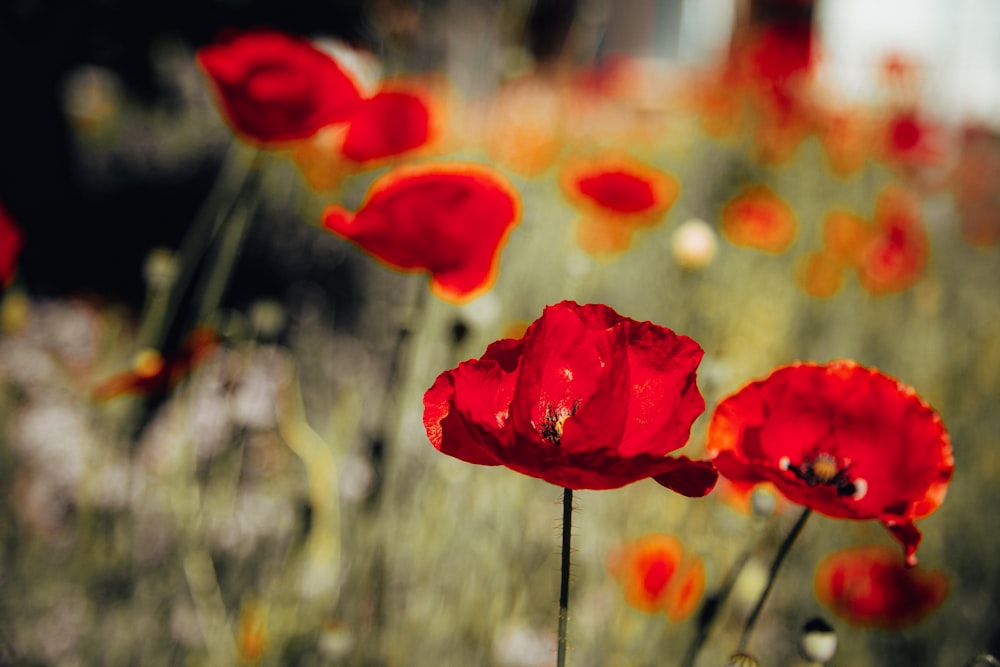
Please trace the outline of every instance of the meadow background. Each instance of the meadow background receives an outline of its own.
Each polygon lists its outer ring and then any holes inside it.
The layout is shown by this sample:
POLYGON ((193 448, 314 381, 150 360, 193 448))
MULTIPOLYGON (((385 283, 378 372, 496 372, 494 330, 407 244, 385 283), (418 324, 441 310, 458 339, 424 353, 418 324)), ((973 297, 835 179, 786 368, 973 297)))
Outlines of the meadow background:
MULTIPOLYGON (((436 453, 423 433, 421 396, 438 374, 536 319, 544 306, 566 299, 607 304, 626 317, 658 323, 698 340, 706 353, 697 378, 709 409, 695 424, 687 453, 700 455, 710 412, 719 399, 783 363, 851 358, 903 380, 939 411, 954 443, 956 470, 945 504, 922 522, 921 567, 945 571, 951 584, 945 604, 920 624, 893 632, 852 626, 828 612, 812 595, 813 571, 824 555, 850 545, 893 542, 881 525, 812 517, 784 568, 750 647, 762 665, 806 664, 797 654, 798 629, 810 616, 824 616, 838 631, 840 647, 831 665, 963 665, 979 652, 1000 652, 1000 514, 1000 259, 996 218, 971 237, 955 199, 955 172, 973 126, 994 160, 1000 159, 1000 104, 979 98, 964 107, 940 92, 962 59, 920 62, 903 93, 880 80, 881 56, 860 63, 869 83, 842 95, 828 79, 816 84, 811 99, 881 114, 907 98, 935 130, 933 161, 895 162, 874 150, 853 172, 837 173, 815 131, 776 158, 747 125, 725 134, 709 131, 699 96, 727 42, 725 29, 693 22, 691 3, 375 2, 273 5, 262 2, 175 3, 138 10, 119 2, 18 2, 0 9, 0 68, 6 82, 0 200, 26 234, 16 277, 3 293, 0 386, 0 665, 476 665, 505 667, 553 664, 558 593, 560 489, 502 468, 475 467, 436 453), (224 222, 206 237, 196 234, 234 199, 256 153, 223 123, 193 56, 223 28, 263 25, 338 40, 352 48, 363 71, 430 77, 441 91, 441 138, 433 149, 402 161, 466 160, 491 165, 509 178, 521 196, 522 220, 504 247, 498 280, 488 294, 462 306, 429 295, 425 276, 396 273, 319 226, 321 208, 334 201, 354 210, 373 181, 395 165, 358 170, 317 191, 287 151, 263 151, 253 202, 236 233, 224 222), (823 218, 840 207, 870 218, 878 195, 888 185, 903 185, 919 197, 931 258, 912 285, 890 294, 871 294, 850 271, 832 296, 812 295, 803 279, 804 261, 823 246, 823 218), (579 213, 560 190, 559 163, 579 148, 614 148, 676 177, 681 195, 657 225, 637 231, 626 253, 596 258, 579 249, 572 232, 579 213), (569 114, 550 163, 530 170, 490 143, 503 85, 548 67, 571 72, 613 61, 615 56, 642 57, 593 114, 569 114), (776 254, 736 245, 720 233, 722 207, 748 183, 766 184, 790 205, 799 226, 789 249, 776 254), (99 399, 94 387, 133 366, 136 351, 153 345, 171 359, 195 325, 210 325, 222 341, 168 391, 99 399), (675 247, 682 222, 706 221, 717 245, 707 263, 691 263, 675 247), (191 282, 180 295, 169 291, 187 271, 191 282)), ((575 494, 569 665, 679 665, 695 626, 630 608, 605 564, 614 547, 648 533, 676 534, 704 563, 710 592, 746 552, 747 563, 697 665, 724 665, 758 593, 775 548, 796 517, 786 505, 765 518, 738 512, 717 492, 692 502, 646 480, 615 491, 575 494)), ((968 1, 959 14, 983 17, 970 37, 928 19, 934 44, 1000 40, 1000 11, 968 1)), ((554 97, 536 84, 524 101, 503 107, 516 120, 538 114, 554 97)), ((784 3, 715 4, 740 21, 764 21, 758 10, 784 3)), ((828 0, 809 10, 819 35, 832 24, 839 2, 828 0)), ((987 76, 1000 81, 999 58, 985 61, 987 76)))

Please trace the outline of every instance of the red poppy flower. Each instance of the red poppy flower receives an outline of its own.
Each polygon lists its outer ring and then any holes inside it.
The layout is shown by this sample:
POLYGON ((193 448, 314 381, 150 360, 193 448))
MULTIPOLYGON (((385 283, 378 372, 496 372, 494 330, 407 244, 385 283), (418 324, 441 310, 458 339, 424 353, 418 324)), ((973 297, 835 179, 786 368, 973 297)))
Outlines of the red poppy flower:
POLYGON ((725 205, 722 212, 722 228, 725 235, 733 244, 754 248, 774 253, 784 252, 796 236, 797 223, 791 208, 769 188, 763 185, 749 187, 725 205))
POLYGON ((142 349, 136 356, 131 369, 111 376, 102 381, 91 392, 96 400, 108 400, 126 394, 145 396, 152 396, 164 393, 174 386, 208 358, 218 347, 218 336, 209 328, 198 328, 189 335, 176 355, 166 359, 154 349, 142 349))
POLYGON ((356 163, 365 163, 401 155, 424 146, 431 139, 431 110, 425 96, 414 91, 404 90, 383 89, 373 96, 362 101, 350 121, 341 150, 343 156, 356 163))
POLYGON ((17 260, 24 243, 23 233, 5 209, 0 204, 0 285, 9 285, 15 273, 17 260))
POLYGON ((915 109, 903 109, 896 112, 885 121, 882 151, 882 157, 888 164, 897 166, 915 168, 931 166, 940 161, 945 154, 940 144, 940 132, 937 127, 919 116, 915 109))
POLYGON ((944 572, 905 567, 894 550, 886 547, 873 545, 845 549, 830 555, 820 563, 815 574, 814 588, 817 599, 840 617, 857 626, 896 630, 919 623, 942 604, 948 595, 949 581, 944 572))
POLYGON ((759 28, 747 46, 745 56, 751 79, 770 90, 776 98, 783 101, 788 92, 785 87, 810 74, 814 60, 813 33, 810 22, 794 21, 779 21, 759 28))
POLYGON ((546 308, 520 339, 502 339, 491 344, 480 359, 465 362, 441 374, 424 396, 424 424, 431 443, 442 452, 471 463, 504 466, 570 489, 612 489, 649 477, 682 494, 695 497, 707 494, 717 477, 710 463, 666 456, 686 443, 692 422, 705 408, 696 384, 696 370, 703 353, 697 343, 666 328, 625 318, 603 305, 581 305, 566 301, 546 308))
POLYGON ((909 287, 918 280, 928 262, 930 251, 929 240, 921 220, 919 205, 915 198, 901 188, 891 187, 885 189, 877 199, 874 220, 874 229, 858 253, 858 275, 862 285, 873 294, 882 294, 900 291, 909 287))
POLYGON ((681 621, 693 612, 704 592, 705 584, 704 566, 700 558, 686 554, 682 542, 675 537, 663 534, 650 534, 616 548, 608 555, 607 566, 612 577, 623 585, 626 603, 646 613, 664 613, 672 621, 681 621))
POLYGON ((439 297, 451 301, 466 301, 479 295, 493 284, 498 270, 500 249, 521 215, 519 199, 514 187, 496 172, 482 166, 467 164, 435 164, 396 169, 379 179, 370 189, 365 201, 355 214, 333 204, 322 213, 322 224, 329 230, 350 240, 391 267, 405 271, 424 270, 431 272, 431 288, 439 297))
POLYGON ((750 383, 718 404, 709 427, 708 448, 721 475, 738 482, 770 481, 790 500, 835 518, 880 520, 902 544, 909 564, 916 564, 915 554, 921 536, 913 521, 931 514, 943 501, 954 467, 950 440, 938 415, 909 387, 888 376, 850 361, 837 361, 826 364, 798 363, 776 369, 768 378, 750 383))
POLYGON ((567 197, 584 212, 578 228, 578 239, 582 247, 589 252, 621 252, 629 247, 633 232, 639 228, 654 225, 673 204, 679 193, 679 185, 673 177, 659 170, 626 157, 608 154, 592 160, 578 160, 567 163, 561 174, 561 186, 567 197))
POLYGON ((347 120, 355 112, 360 100, 360 95, 354 82, 334 59, 304 39, 269 30, 261 30, 232 36, 198 50, 197 59, 209 79, 222 113, 235 131, 249 139, 262 143, 285 142, 309 137, 325 126, 347 120))

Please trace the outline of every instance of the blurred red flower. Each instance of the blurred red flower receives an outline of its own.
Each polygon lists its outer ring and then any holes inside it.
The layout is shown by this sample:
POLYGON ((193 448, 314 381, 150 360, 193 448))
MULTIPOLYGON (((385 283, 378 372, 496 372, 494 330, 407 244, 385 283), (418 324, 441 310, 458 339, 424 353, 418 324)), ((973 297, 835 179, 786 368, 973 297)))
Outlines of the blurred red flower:
POLYGON ((341 150, 343 156, 356 163, 365 163, 401 155, 424 146, 431 138, 432 131, 430 106, 424 95, 408 90, 383 89, 360 103, 348 126, 341 150))
POLYGON ((3 206, 0 204, 0 285, 6 286, 10 284, 16 271, 17 261, 24 243, 24 237, 23 233, 3 206))
POLYGON ((360 95, 354 82, 335 60, 305 39, 266 29, 231 35, 198 51, 197 60, 208 78, 223 115, 235 131, 246 138, 261 143, 285 142, 307 138, 325 126, 345 121, 354 113, 360 101, 360 95))
POLYGON ((1000 244, 1000 133, 980 125, 971 125, 963 128, 956 165, 949 179, 949 187, 961 220, 960 232, 970 244, 985 246, 1000 244))
POLYGON ((696 369, 704 353, 697 343, 666 328, 620 316, 608 306, 565 301, 546 308, 520 339, 502 339, 491 344, 480 359, 465 362, 441 374, 424 396, 424 424, 431 443, 442 452, 471 463, 502 466, 571 489, 614 489, 648 477, 684 495, 698 497, 710 492, 718 475, 708 462, 666 456, 686 444, 692 423, 705 407, 696 383, 696 369))
POLYGON ((145 349, 137 353, 131 369, 110 376, 97 384, 92 391, 93 397, 98 400, 109 400, 125 394, 145 396, 156 396, 168 391, 215 353, 219 346, 219 336, 212 330, 206 327, 200 327, 190 333, 176 354, 165 359, 157 350, 145 349))
POLYGON ((752 382, 718 404, 709 426, 708 449, 721 475, 738 483, 770 481, 790 500, 835 518, 880 520, 902 544, 909 565, 914 565, 921 535, 913 521, 931 514, 943 502, 954 467, 950 440, 938 414, 909 387, 874 369, 865 368, 852 361, 837 361, 826 364, 798 363, 776 369, 767 379, 752 382))
POLYGON ((948 595, 949 581, 944 572, 905 567, 894 549, 872 545, 845 549, 830 555, 821 562, 815 573, 814 586, 816 598, 840 617, 857 626, 896 630, 919 623, 942 604, 948 595))
POLYGON ((904 108, 894 112, 885 120, 882 150, 882 158, 887 164, 904 168, 918 169, 935 165, 945 157, 945 151, 942 145, 941 130, 930 122, 920 116, 915 109, 904 108))
POLYGON ((876 204, 872 230, 865 242, 858 250, 857 261, 858 277, 863 287, 873 294, 882 294, 901 291, 909 287, 917 281, 925 268, 930 254, 930 243, 921 219, 919 202, 904 189, 897 187, 888 187, 880 194, 876 204))
POLYGON ((633 233, 637 228, 655 225, 678 197, 680 188, 675 178, 657 169, 621 155, 607 154, 591 159, 579 159, 567 162, 561 173, 560 184, 567 198, 584 212, 578 227, 578 239, 583 250, 594 253, 621 252, 629 247, 633 233))
POLYGON ((693 612, 704 593, 705 583, 704 565, 699 557, 686 555, 682 542, 674 536, 662 534, 650 534, 617 547, 610 552, 607 559, 607 565, 609 572, 615 580, 622 584, 626 602, 637 609, 649 613, 663 613, 672 621, 681 621, 693 612))
POLYGON ((431 164, 396 169, 375 181, 359 211, 352 213, 336 205, 327 206, 322 215, 323 227, 351 241, 389 266, 404 271, 427 270, 431 275, 431 289, 442 299, 459 302, 470 300, 492 287, 498 270, 500 250, 510 231, 520 220, 520 203, 516 189, 498 173, 483 166, 468 164, 431 164))
POLYGON ((797 223, 791 208, 766 185, 758 185, 744 189, 740 194, 725 205, 722 212, 722 230, 729 241, 736 245, 746 246, 773 253, 780 253, 787 249, 797 234, 797 223))

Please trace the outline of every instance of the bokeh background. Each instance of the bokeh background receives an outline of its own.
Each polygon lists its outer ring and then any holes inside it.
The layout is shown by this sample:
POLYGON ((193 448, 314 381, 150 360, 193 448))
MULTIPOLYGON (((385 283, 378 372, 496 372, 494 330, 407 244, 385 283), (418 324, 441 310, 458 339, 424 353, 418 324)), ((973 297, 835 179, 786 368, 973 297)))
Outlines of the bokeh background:
MULTIPOLYGON (((606 303, 623 315, 668 326, 706 348, 698 382, 708 406, 687 447, 699 455, 710 410, 726 394, 792 360, 856 359, 911 384, 940 413, 953 438, 957 470, 945 504, 924 521, 920 568, 944 571, 951 585, 944 604, 920 623, 893 632, 849 625, 818 603, 812 574, 824 555, 846 546, 893 541, 879 525, 812 517, 784 568, 750 648, 763 665, 799 664, 798 630, 809 617, 824 616, 839 634, 835 665, 962 665, 981 652, 999 653, 1000 430, 1000 6, 987 0, 905 2, 680 0, 509 2, 182 2, 142 5, 112 0, 64 2, 19 0, 0 6, 1 120, 0 201, 26 235, 15 278, 4 292, 0 370, 0 665, 535 665, 554 664, 561 490, 511 471, 467 465, 434 452, 423 433, 421 395, 439 373, 513 334, 560 299, 606 303), (287 151, 266 151, 257 182, 258 199, 242 234, 196 232, 234 198, 254 153, 223 122, 193 57, 224 29, 256 25, 323 39, 364 78, 415 77, 438 95, 442 131, 436 146, 400 162, 462 159, 489 164, 510 179, 521 195, 523 218, 504 249, 499 277, 490 293, 461 306, 428 295, 425 276, 395 273, 318 225, 326 203, 357 207, 371 183, 395 165, 350 171, 318 190, 287 151), (599 258, 582 251, 573 234, 579 214, 560 187, 559 167, 571 154, 620 150, 677 178, 681 195, 657 225, 637 231, 627 252, 599 258), (847 268, 825 282, 808 273, 810 259, 827 244, 825 215, 841 209, 869 219, 885 187, 901 187, 918 202, 930 258, 902 288, 874 294, 847 268), (723 77, 748 34, 774 24, 805 26, 812 41, 808 69, 791 89, 792 111, 784 117, 723 77), (722 232, 722 207, 747 185, 767 185, 795 212, 795 239, 780 253, 739 245, 722 232), (102 398, 94 389, 134 366, 137 351, 154 346, 168 359, 189 359, 184 340, 201 324, 219 337, 172 386, 102 398), (834 119, 858 117, 869 132, 838 154, 834 119), (679 233, 694 220, 708 250, 679 233), (899 142, 889 130, 911 120, 899 142)), ((697 665, 724 665, 794 510, 780 504, 766 517, 741 512, 719 490, 701 501, 681 499, 648 480, 620 490, 576 494, 569 663, 578 666, 679 664, 694 633, 694 617, 675 622, 628 607, 605 562, 614 548, 647 533, 671 533, 704 562, 710 592, 748 554, 742 573, 697 665)))

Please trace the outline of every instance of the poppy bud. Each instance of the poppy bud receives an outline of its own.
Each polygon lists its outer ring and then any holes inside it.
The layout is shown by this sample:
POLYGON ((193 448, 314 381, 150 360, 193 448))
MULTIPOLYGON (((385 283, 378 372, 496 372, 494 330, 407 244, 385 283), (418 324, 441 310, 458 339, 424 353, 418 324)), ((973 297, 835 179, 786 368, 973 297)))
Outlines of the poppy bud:
POLYGON ((836 632, 825 620, 819 617, 814 617, 803 625, 799 640, 799 646, 801 654, 804 658, 816 663, 824 664, 831 660, 836 651, 838 642, 836 632))
POLYGON ((279 335, 285 323, 285 311, 280 303, 271 299, 261 299, 252 304, 249 315, 251 323, 254 329, 262 338, 273 339, 279 335))
POLYGON ((679 225, 674 233, 672 241, 672 251, 675 259, 682 268, 689 269, 699 269, 708 265, 715 257, 718 247, 717 237, 711 226, 703 220, 692 218, 679 225))
POLYGON ((163 291, 171 288, 178 277, 180 268, 177 260, 173 252, 165 248, 155 248, 146 256, 143 268, 143 274, 150 291, 163 291))
POLYGON ((727 667, 759 667, 759 662, 754 657, 749 654, 741 652, 731 655, 727 663, 727 667))
POLYGON ((755 516, 766 518, 774 514, 777 503, 777 499, 773 492, 761 489, 755 489, 751 496, 751 508, 755 516))

